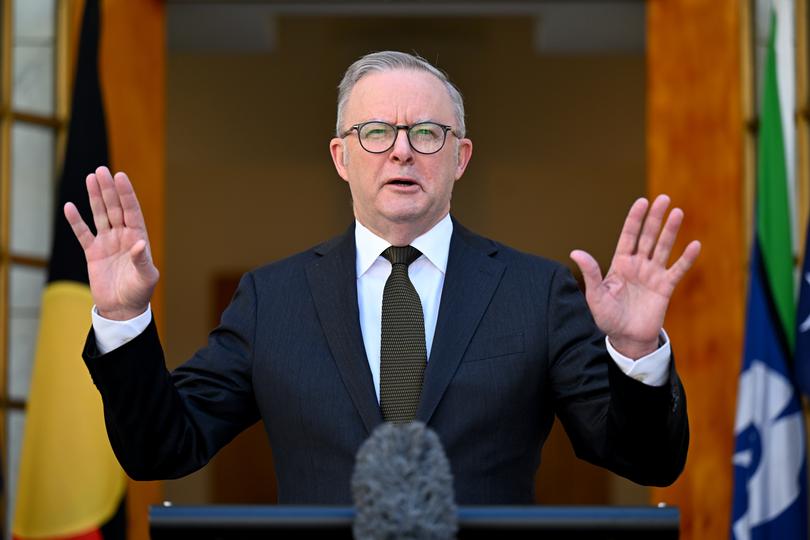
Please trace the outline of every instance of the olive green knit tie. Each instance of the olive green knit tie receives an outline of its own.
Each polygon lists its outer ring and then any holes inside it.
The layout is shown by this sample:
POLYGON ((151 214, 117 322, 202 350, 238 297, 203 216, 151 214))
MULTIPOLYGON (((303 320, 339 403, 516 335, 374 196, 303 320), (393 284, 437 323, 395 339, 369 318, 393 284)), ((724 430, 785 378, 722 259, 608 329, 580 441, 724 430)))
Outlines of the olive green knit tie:
POLYGON ((425 367, 427 358, 423 315, 421 303, 417 292, 408 275, 408 266, 422 254, 413 246, 398 247, 390 246, 381 255, 392 263, 392 271, 385 284, 382 303, 380 369, 380 403, 384 421, 399 423, 414 420, 420 398, 425 367))

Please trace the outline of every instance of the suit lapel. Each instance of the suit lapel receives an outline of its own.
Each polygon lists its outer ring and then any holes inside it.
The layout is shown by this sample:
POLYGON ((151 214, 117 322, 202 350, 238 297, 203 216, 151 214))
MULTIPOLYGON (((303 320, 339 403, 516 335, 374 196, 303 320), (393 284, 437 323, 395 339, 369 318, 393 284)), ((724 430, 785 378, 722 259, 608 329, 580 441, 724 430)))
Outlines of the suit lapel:
POLYGON ((306 273, 321 324, 342 379, 369 434, 382 420, 362 339, 357 300, 354 226, 343 235, 315 249, 321 257, 307 265, 306 273))
POLYGON ((454 221, 454 230, 451 241, 447 267, 434 339, 428 364, 426 369, 421 399, 416 418, 427 423, 430 419, 455 373, 466 349, 495 291, 504 271, 504 264, 490 257, 498 250, 495 243, 472 234, 454 221))

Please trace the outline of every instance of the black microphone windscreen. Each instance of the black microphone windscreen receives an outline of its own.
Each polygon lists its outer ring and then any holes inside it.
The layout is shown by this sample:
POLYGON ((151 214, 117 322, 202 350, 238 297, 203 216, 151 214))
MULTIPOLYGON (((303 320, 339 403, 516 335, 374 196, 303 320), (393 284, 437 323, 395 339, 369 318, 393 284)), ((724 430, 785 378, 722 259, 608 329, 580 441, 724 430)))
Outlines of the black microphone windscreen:
POLYGON ((403 424, 385 423, 379 426, 358 450, 351 486, 356 512, 353 530, 355 538, 359 540, 394 539, 430 539, 434 540, 454 538, 458 528, 452 476, 449 463, 437 434, 419 421, 403 424))

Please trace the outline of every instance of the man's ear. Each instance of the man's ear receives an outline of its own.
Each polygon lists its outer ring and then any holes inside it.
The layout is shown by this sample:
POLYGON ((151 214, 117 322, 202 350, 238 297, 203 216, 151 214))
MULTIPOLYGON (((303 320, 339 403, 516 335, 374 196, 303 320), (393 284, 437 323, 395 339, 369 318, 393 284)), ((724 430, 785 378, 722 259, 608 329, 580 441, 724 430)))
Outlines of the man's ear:
POLYGON ((455 173, 455 179, 459 180, 464 173, 472 155, 473 147, 472 141, 470 139, 464 138, 459 140, 457 151, 457 165, 455 173))
POLYGON ((348 181, 347 162, 348 157, 347 150, 344 139, 338 138, 333 138, 330 142, 329 148, 334 165, 338 174, 343 180, 348 181))

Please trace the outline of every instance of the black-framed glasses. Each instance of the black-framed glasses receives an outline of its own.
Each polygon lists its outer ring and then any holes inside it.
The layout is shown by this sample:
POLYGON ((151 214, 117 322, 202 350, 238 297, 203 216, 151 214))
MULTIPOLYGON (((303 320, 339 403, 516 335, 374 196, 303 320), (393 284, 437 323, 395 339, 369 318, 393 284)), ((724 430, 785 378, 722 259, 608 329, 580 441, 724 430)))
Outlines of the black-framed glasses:
POLYGON ((422 154, 434 154, 441 150, 445 144, 448 132, 455 134, 452 127, 434 122, 422 122, 411 125, 395 125, 380 121, 368 121, 352 126, 340 136, 344 138, 356 130, 361 147, 368 152, 377 154, 386 152, 394 146, 399 130, 405 130, 410 145, 413 150, 422 154))

